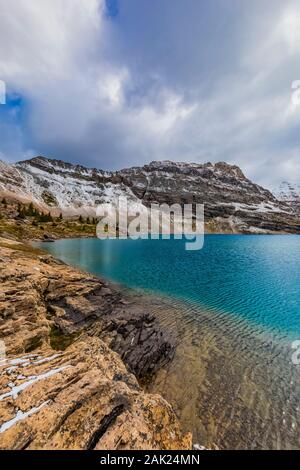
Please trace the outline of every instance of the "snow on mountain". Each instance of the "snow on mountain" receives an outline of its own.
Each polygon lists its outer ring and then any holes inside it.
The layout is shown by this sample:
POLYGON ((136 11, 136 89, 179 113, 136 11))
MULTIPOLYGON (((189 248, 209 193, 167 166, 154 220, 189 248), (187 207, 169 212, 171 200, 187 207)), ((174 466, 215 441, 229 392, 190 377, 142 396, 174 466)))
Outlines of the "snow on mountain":
POLYGON ((287 199, 278 200, 271 192, 249 180, 237 166, 221 162, 213 164, 180 163, 169 161, 152 162, 148 165, 130 168, 114 172, 107 172, 97 169, 90 169, 85 167, 43 157, 38 157, 11 165, 0 161, 0 193, 9 194, 20 200, 31 200, 37 205, 55 213, 62 211, 65 215, 94 214, 98 205, 107 202, 116 203, 118 196, 125 196, 132 208, 150 207, 152 203, 165 204, 205 203, 205 218, 208 228, 215 231, 282 232, 300 232, 299 218, 287 199))
POLYGON ((74 165, 60 161, 47 159, 43 157, 37 157, 33 159, 11 165, 1 162, 0 169, 0 190, 10 192, 17 196, 21 196, 22 199, 29 199, 42 207, 53 209, 57 208, 67 215, 72 215, 81 214, 86 215, 95 213, 96 206, 102 203, 115 201, 120 196, 125 196, 130 200, 136 201, 137 199, 130 190, 129 188, 121 184, 112 182, 112 176, 110 173, 95 169, 88 169, 79 165, 74 165))
POLYGON ((283 181, 279 186, 279 187, 273 190, 273 194, 277 197, 278 200, 283 201, 291 202, 294 201, 300 202, 300 183, 293 184, 286 181, 283 181))

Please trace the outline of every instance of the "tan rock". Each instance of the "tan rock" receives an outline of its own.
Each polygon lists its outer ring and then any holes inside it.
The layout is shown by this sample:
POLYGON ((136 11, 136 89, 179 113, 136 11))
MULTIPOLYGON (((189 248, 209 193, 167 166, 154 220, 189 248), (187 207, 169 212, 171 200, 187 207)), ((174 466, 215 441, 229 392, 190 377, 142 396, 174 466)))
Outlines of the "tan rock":
POLYGON ((141 378, 147 377, 171 357, 174 347, 169 337, 160 328, 155 318, 140 305, 123 298, 119 290, 99 279, 57 261, 50 256, 38 254, 23 245, 9 245, 0 241, 0 340, 4 341, 7 355, 6 363, 0 366, 0 449, 191 449, 191 435, 182 436, 177 418, 169 405, 160 395, 149 395, 143 392, 131 371, 141 378))
POLYGON ((148 395, 141 390, 134 376, 127 371, 119 356, 113 352, 99 338, 93 338, 88 342, 76 342, 62 353, 55 354, 50 350, 8 361, 1 369, 1 374, 8 386, 0 396, 0 449, 186 449, 191 447, 191 435, 181 436, 178 422, 169 404, 158 395, 148 395), (16 364, 16 368, 10 369, 16 364))
POLYGON ((143 305, 138 305, 134 302, 125 302, 119 290, 102 280, 57 261, 49 255, 38 255, 27 247, 23 250, 24 245, 12 248, 0 243, 0 339, 4 337, 8 354, 18 354, 49 345, 54 348, 63 349, 81 334, 95 335, 107 341, 110 346, 120 354, 131 371, 141 378, 152 373, 173 356, 174 344, 167 332, 163 331, 153 315, 148 312, 143 305))

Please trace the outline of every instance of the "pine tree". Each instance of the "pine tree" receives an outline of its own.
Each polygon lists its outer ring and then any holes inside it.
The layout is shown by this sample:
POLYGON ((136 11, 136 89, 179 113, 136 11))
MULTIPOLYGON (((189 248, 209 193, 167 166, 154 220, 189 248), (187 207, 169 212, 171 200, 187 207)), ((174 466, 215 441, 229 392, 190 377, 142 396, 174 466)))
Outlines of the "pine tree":
POLYGON ((18 214, 18 217, 22 219, 25 219, 25 212, 23 208, 21 207, 20 206, 20 210, 18 214))
POLYGON ((17 210, 18 214, 17 217, 23 219, 25 218, 25 212, 23 206, 19 203, 18 202, 17 210))
POLYGON ((27 212, 28 217, 29 216, 33 216, 34 214, 35 209, 34 208, 32 201, 29 205, 27 212))

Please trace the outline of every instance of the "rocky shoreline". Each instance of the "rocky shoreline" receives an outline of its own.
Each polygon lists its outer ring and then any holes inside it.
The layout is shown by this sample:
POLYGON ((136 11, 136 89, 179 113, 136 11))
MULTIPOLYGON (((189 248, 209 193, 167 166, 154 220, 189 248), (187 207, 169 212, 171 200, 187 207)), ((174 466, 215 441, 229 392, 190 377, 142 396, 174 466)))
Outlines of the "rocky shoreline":
POLYGON ((143 304, 126 297, 117 287, 91 275, 66 265, 41 251, 33 249, 27 244, 2 238, 0 242, 0 339, 6 347, 6 357, 0 367, 0 449, 190 449, 192 445, 191 434, 183 435, 176 417, 170 405, 161 396, 144 393, 140 385, 172 358, 175 346, 173 339, 163 330, 154 316, 149 313, 143 304))

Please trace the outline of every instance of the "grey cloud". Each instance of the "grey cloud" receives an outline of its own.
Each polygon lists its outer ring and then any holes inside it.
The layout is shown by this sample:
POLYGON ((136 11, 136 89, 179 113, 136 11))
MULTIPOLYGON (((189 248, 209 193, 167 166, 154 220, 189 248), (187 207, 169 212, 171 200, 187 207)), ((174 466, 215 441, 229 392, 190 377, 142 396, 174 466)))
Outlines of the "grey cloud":
POLYGON ((291 82, 300 78, 300 47, 300 4, 293 0, 273 0, 271 9, 269 0, 255 0, 250 3, 237 0, 187 1, 132 0, 119 2, 118 16, 105 16, 105 3, 100 0, 43 0, 43 8, 33 1, 0 0, 0 6, 4 13, 4 25, 0 32, 0 77, 6 79, 12 87, 25 95, 31 105, 28 119, 14 135, 15 149, 11 150, 12 130, 0 126, 1 137, 0 152, 20 158, 28 151, 108 169, 114 169, 164 158, 189 161, 213 161, 224 160, 240 165, 247 175, 260 183, 271 186, 282 179, 299 180, 299 129, 300 109, 291 109, 291 82))

